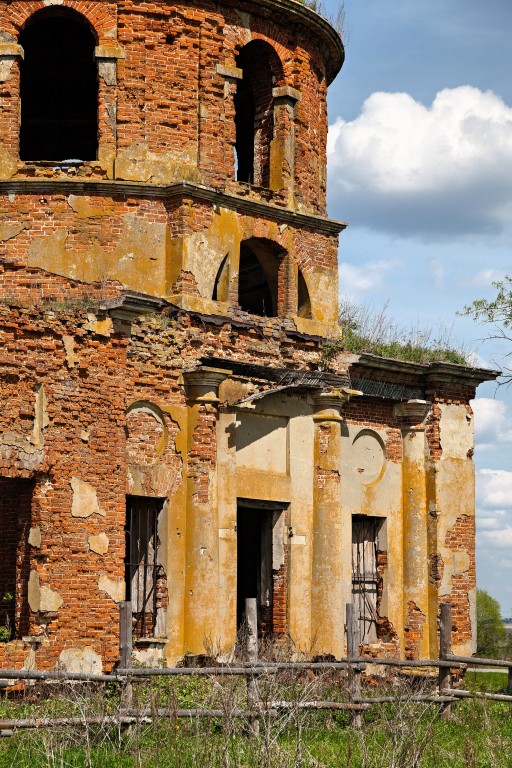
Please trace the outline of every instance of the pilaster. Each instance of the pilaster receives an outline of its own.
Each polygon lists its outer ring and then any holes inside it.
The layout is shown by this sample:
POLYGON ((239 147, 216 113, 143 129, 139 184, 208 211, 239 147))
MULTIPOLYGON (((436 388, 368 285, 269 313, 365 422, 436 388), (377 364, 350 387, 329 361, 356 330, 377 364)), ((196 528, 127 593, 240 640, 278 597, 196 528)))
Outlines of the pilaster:
POLYGON ((395 406, 395 414, 400 424, 403 450, 402 468, 403 506, 404 616, 405 651, 408 658, 429 658, 428 539, 428 523, 425 450, 425 421, 430 404, 423 400, 411 400, 395 406))

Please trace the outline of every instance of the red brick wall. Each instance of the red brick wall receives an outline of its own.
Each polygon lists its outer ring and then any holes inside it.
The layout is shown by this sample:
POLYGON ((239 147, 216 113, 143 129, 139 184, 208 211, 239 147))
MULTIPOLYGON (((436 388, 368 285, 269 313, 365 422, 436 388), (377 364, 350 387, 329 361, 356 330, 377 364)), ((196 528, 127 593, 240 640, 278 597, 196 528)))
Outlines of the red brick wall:
MULTIPOLYGON (((64 5, 82 13, 90 23, 100 45, 110 45, 117 40, 124 48, 126 56, 117 61, 117 86, 110 86, 100 76, 99 125, 100 148, 103 154, 140 144, 155 152, 185 153, 198 167, 201 180, 209 185, 240 189, 233 178, 234 112, 234 90, 216 70, 217 64, 234 66, 238 52, 247 41, 247 31, 236 9, 204 0, 192 6, 178 2, 170 4, 161 0, 150 5, 132 1, 105 2, 98 0, 65 0, 64 5), (117 126, 112 130, 112 110, 117 111, 117 126)), ((271 20, 254 1, 236 4, 242 10, 250 13, 250 31, 252 39, 266 42, 273 48, 283 73, 282 83, 300 91, 302 99, 298 104, 295 125, 296 198, 303 208, 324 213, 327 121, 325 71, 321 56, 322 44, 308 28, 295 24, 290 31, 290 17, 276 9, 271 20)), ((0 145, 18 157, 19 65, 16 61, 10 79, 1 84, 0 145)), ((29 16, 45 7, 42 1, 15 0, 3 9, 0 28, 14 43, 29 16)), ((94 162, 78 170, 79 175, 105 176, 105 172, 94 162)), ((258 181, 268 186, 268 164, 262 163, 267 169, 258 181)), ((265 134, 271 126, 270 119, 264 118, 265 134)), ((26 173, 22 168, 17 176, 21 177, 26 173)), ((52 176, 52 169, 43 172, 52 176)))

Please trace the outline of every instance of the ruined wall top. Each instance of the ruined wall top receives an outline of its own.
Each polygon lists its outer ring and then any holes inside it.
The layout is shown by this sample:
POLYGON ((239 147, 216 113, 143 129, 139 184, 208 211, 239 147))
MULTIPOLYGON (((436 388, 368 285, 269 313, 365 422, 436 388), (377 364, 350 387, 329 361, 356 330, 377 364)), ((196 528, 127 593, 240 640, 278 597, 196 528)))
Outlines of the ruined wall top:
POLYGON ((272 201, 301 212, 325 215, 327 114, 325 90, 343 64, 344 52, 340 36, 326 20, 297 0, 272 0, 216 3, 157 0, 150 5, 138 1, 70 0, 14 0, 1 10, 0 36, 0 180, 67 176, 137 182, 158 185, 187 181, 272 201), (65 109, 69 94, 87 77, 91 77, 90 91, 76 96, 66 133, 75 137, 89 129, 92 137, 56 148, 54 108, 65 109), (73 50, 77 65, 65 65, 57 59, 66 45, 73 50), (52 29, 52 47, 44 48, 45 24, 52 29), (59 86, 55 72, 66 82, 59 86), (75 34, 84 37, 79 43, 74 40, 75 34), (69 160, 83 160, 70 167, 69 160))

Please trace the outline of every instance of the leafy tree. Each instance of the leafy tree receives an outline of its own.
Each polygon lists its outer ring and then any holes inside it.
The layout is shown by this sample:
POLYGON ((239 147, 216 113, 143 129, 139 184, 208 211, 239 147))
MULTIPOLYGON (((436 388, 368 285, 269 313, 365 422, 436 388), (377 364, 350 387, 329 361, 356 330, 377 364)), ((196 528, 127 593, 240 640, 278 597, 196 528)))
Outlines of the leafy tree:
POLYGON ((491 658, 502 658, 507 651, 508 642, 507 633, 502 620, 500 607, 498 601, 493 598, 484 590, 478 588, 477 593, 477 656, 491 658))
MULTIPOLYGON (((500 339, 512 343, 512 276, 505 276, 503 280, 491 283, 496 290, 496 296, 492 300, 482 299, 475 300, 472 304, 466 306, 460 314, 472 317, 480 324, 490 326, 489 339, 500 339)), ((512 384, 512 369, 506 368, 500 384, 512 384)), ((507 358, 511 356, 512 352, 508 352, 505 356, 507 358)))

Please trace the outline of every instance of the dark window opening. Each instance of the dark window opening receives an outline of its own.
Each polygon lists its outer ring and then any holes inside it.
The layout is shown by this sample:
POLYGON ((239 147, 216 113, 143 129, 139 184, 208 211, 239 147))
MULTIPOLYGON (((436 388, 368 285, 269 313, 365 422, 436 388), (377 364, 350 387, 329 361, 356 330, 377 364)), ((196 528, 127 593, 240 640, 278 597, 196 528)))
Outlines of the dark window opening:
POLYGON ((0 643, 27 635, 29 631, 28 583, 30 572, 30 546, 28 541, 32 515, 32 497, 34 485, 30 480, 0 478, 0 518, 2 529, 2 542, 0 550, 0 643))
POLYGON ((158 609, 161 605, 159 583, 164 573, 158 562, 158 525, 159 515, 163 508, 164 500, 156 498, 127 496, 126 552, 125 565, 126 599, 132 602, 133 633, 136 638, 155 637, 158 609))
POLYGON ((300 269, 298 272, 297 311, 297 315, 302 318, 312 319, 312 313, 310 296, 305 279, 300 269))
POLYGON ((250 83, 246 77, 238 83, 235 99, 235 114, 236 136, 235 152, 236 162, 236 180, 254 184, 254 167, 255 113, 254 94, 250 83))
POLYGON ((228 300, 229 286, 229 260, 228 256, 225 256, 221 263, 216 276, 213 293, 212 297, 214 301, 220 301, 224 302, 228 300))
POLYGON ((352 518, 352 592, 359 632, 359 644, 367 644, 377 641, 378 618, 378 539, 384 522, 383 518, 355 515, 352 518))
POLYGON ((258 636, 270 636, 274 630, 274 581, 276 573, 273 569, 273 528, 283 512, 280 510, 258 507, 254 501, 255 507, 239 505, 237 509, 237 628, 243 627, 245 619, 245 599, 251 597, 257 599, 258 625, 258 636))
POLYGON ((250 245, 246 243, 241 243, 240 252, 238 294, 238 302, 242 310, 255 315, 267 317, 277 317, 278 259, 265 246, 253 241, 250 245))
POLYGON ((274 49, 267 42, 256 40, 244 46, 237 57, 236 64, 243 72, 243 78, 238 81, 235 99, 235 126, 236 130, 235 151, 236 180, 266 187, 270 187, 271 144, 274 133, 274 111, 273 88, 282 81, 283 76, 282 65, 274 49))
POLYGON ((21 160, 38 161, 94 160, 97 156, 98 142, 98 83, 97 70, 94 58, 95 38, 85 19, 70 9, 51 10, 35 14, 20 35, 19 41, 24 50, 24 59, 21 63, 21 111, 20 154, 21 160))

